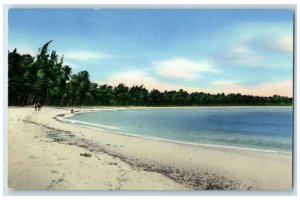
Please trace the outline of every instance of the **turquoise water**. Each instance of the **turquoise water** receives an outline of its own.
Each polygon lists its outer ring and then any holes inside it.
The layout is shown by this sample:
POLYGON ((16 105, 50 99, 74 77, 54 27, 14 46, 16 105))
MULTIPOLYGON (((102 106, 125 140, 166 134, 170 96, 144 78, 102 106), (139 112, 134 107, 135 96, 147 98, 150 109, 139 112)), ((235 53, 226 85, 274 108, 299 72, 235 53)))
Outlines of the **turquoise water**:
POLYGON ((185 142, 220 145, 237 147, 252 148, 262 150, 292 151, 293 125, 293 113, 291 107, 240 107, 198 107, 196 108, 172 108, 132 109, 112 111, 104 111, 79 113, 67 119, 69 122, 82 124, 116 132, 149 137, 185 142))

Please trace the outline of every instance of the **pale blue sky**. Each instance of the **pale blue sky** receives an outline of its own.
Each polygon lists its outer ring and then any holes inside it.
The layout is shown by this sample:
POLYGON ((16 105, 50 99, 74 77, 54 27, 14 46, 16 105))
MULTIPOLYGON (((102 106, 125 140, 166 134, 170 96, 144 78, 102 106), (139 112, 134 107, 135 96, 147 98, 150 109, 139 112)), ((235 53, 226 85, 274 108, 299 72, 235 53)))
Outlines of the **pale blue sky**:
POLYGON ((190 91, 201 91, 213 93, 222 92, 228 93, 233 92, 266 96, 276 94, 292 96, 293 56, 293 12, 289 10, 251 10, 247 9, 235 10, 205 9, 172 9, 166 10, 158 9, 20 9, 9 9, 9 25, 8 36, 9 51, 16 48, 22 53, 36 54, 39 47, 50 40, 54 40, 49 50, 56 50, 59 55, 64 55, 66 64, 70 65, 75 73, 82 70, 88 70, 92 81, 102 84, 107 83, 115 85, 123 81, 126 85, 143 84, 149 89, 154 87, 161 90, 182 89, 190 91))

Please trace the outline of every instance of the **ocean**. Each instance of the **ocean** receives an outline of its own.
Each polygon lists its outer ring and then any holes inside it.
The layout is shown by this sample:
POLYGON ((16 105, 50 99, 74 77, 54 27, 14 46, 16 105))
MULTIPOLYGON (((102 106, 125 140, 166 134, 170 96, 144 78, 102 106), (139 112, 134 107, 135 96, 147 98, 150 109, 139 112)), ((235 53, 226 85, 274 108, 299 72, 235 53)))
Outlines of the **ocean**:
POLYGON ((188 108, 157 108, 110 110, 91 112, 85 112, 77 113, 71 117, 63 119, 68 122, 94 127, 117 133, 122 133, 136 136, 147 137, 191 144, 200 144, 217 145, 233 147, 272 151, 281 151, 288 152, 292 151, 293 129, 293 114, 292 107, 192 107, 188 108))

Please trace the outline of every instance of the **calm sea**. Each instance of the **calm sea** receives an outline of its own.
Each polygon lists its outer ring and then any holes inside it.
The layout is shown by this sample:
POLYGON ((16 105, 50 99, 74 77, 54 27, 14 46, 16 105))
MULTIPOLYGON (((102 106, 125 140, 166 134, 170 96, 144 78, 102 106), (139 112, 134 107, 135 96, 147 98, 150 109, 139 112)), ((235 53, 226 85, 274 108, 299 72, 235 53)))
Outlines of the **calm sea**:
POLYGON ((199 107, 195 108, 164 108, 142 109, 134 109, 78 113, 71 117, 64 119, 67 121, 96 127, 114 132, 136 135, 145 137, 149 137, 184 142, 209 144, 257 149, 261 150, 292 151, 293 125, 293 113, 291 107, 199 107))

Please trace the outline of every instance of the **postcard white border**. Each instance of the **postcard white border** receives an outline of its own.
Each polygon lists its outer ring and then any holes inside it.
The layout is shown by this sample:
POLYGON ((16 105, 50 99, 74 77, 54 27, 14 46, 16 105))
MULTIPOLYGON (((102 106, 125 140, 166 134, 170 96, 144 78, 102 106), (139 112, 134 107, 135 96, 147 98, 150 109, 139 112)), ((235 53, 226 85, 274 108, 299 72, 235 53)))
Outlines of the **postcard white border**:
MULTIPOLYGON (((4 143, 3 149, 0 148, 1 158, 1 163, 4 169, 0 175, 2 177, 7 177, 7 167, 5 167, 7 163, 7 142, 3 143, 7 137, 7 125, 8 121, 7 104, 7 75, 7 63, 7 9, 10 7, 17 7, 36 8, 40 7, 55 8, 65 8, 69 7, 76 8, 92 8, 96 7, 107 8, 259 8, 257 9, 270 8, 274 9, 279 8, 295 9, 295 44, 294 53, 295 57, 294 72, 294 81, 295 115, 295 133, 297 133, 297 128, 296 126, 299 122, 297 108, 298 102, 297 95, 298 91, 297 82, 298 73, 296 65, 298 55, 296 46, 298 46, 297 35, 297 21, 298 23, 297 6, 298 2, 296 0, 276 1, 257 0, 249 1, 226 1, 226 5, 222 0, 216 1, 217 0, 204 1, 201 5, 197 0, 175 1, 158 0, 146 1, 128 1, 124 2, 119 0, 112 0, 104 4, 99 5, 101 2, 94 0, 89 0, 90 5, 83 4, 80 0, 68 1, 62 0, 42 1, 34 0, 26 1, 27 4, 22 4, 25 2, 13 0, 12 1, 4 0, 2 5, 1 18, 3 31, 0 41, 3 47, 3 51, 2 55, 3 61, 3 69, 0 81, 2 92, 0 94, 1 113, 3 113, 0 118, 0 127, 3 127, 3 136, 0 140, 3 145, 4 143), (271 5, 267 3, 272 3, 271 5)), ((242 198, 252 198, 259 195, 263 196, 262 198, 266 198, 265 196, 273 196, 272 199, 276 199, 280 198, 284 195, 289 195, 290 199, 296 197, 296 191, 299 191, 299 185, 295 182, 295 187, 294 192, 238 192, 234 191, 222 192, 205 191, 195 192, 136 192, 129 191, 119 192, 109 192, 105 191, 101 192, 61 191, 63 192, 49 191, 25 191, 18 193, 11 194, 7 189, 2 186, 8 186, 0 181, 1 191, 6 195, 12 195, 23 196, 22 199, 29 199, 36 198, 40 199, 39 195, 49 195, 56 198, 58 197, 54 195, 64 196, 63 199, 68 198, 77 199, 86 196, 99 195, 105 196, 107 198, 111 198, 111 196, 126 196, 125 199, 140 199, 139 195, 143 196, 148 195, 144 199, 154 199, 149 195, 153 195, 160 198, 164 198, 171 195, 173 199, 177 199, 183 196, 189 196, 190 199, 199 198, 198 195, 207 197, 204 198, 210 198, 214 196, 221 197, 224 199, 231 199, 240 198, 240 196, 245 196, 242 198)), ((295 162, 295 172, 296 178, 299 167, 295 162)), ((293 152, 296 154, 295 161, 298 161, 297 149, 293 152)), ((298 143, 300 139, 295 135, 295 142, 298 143)), ((47 199, 52 197, 45 196, 46 200, 47 199)))

